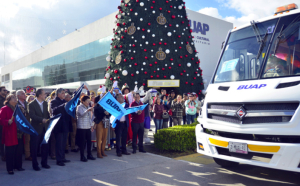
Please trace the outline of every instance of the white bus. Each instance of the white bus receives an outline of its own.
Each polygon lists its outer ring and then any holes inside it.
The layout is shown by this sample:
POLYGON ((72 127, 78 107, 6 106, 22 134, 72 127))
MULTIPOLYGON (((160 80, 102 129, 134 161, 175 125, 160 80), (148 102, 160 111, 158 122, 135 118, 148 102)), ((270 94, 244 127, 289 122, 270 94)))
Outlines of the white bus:
POLYGON ((197 152, 214 158, 215 162, 222 166, 235 166, 240 163, 291 171, 300 172, 300 111, 299 107, 300 99, 300 11, 295 3, 277 8, 275 14, 269 17, 254 21, 240 28, 235 28, 229 32, 223 47, 215 73, 208 87, 201 115, 198 119, 199 123, 196 127, 196 134, 197 152))

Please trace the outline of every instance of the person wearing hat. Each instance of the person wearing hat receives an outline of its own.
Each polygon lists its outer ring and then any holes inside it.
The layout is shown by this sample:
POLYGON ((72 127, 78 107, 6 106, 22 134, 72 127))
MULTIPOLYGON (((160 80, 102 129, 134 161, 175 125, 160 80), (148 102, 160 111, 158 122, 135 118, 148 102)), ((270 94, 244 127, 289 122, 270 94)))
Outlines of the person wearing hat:
POLYGON ((185 107, 186 113, 187 124, 189 124, 193 123, 195 118, 196 118, 196 114, 197 110, 198 102, 197 103, 194 99, 194 95, 193 94, 189 94, 189 101, 188 99, 185 103, 185 107))

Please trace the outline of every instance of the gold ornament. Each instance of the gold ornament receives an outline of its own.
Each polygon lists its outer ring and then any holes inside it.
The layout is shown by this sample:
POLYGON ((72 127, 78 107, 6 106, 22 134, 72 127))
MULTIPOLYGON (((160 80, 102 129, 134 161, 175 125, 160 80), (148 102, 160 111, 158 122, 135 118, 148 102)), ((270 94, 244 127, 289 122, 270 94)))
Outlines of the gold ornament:
POLYGON ((122 59, 121 52, 121 50, 117 56, 116 55, 115 63, 118 64, 120 63, 122 59))
POLYGON ((126 4, 130 2, 130 0, 125 0, 125 2, 126 4))
POLYGON ((162 47, 161 49, 160 47, 158 52, 156 52, 156 58, 159 60, 163 60, 167 57, 166 56, 165 52, 162 51, 162 47))
POLYGON ((193 54, 193 50, 189 43, 188 43, 186 47, 187 51, 191 54, 193 54))
POLYGON ((164 17, 162 13, 161 12, 160 16, 157 17, 157 23, 161 25, 165 25, 167 21, 165 17, 164 17))
POLYGON ((131 25, 128 29, 128 35, 133 35, 135 33, 136 29, 136 26, 135 28, 134 23, 131 23, 131 25))

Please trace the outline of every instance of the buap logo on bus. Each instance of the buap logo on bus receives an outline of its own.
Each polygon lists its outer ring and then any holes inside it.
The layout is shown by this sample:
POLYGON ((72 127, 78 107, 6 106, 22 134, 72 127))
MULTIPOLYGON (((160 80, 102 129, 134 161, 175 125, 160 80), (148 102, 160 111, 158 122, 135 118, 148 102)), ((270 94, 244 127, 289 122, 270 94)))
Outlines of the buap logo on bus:
POLYGON ((252 85, 240 85, 237 89, 237 90, 250 89, 260 89, 267 86, 267 84, 252 84, 254 85, 250 84, 252 85))
POLYGON ((199 31, 202 35, 206 35, 206 32, 209 31, 209 25, 205 23, 201 24, 203 23, 200 22, 189 20, 189 24, 190 24, 192 30, 194 30, 192 31, 198 33, 199 31))

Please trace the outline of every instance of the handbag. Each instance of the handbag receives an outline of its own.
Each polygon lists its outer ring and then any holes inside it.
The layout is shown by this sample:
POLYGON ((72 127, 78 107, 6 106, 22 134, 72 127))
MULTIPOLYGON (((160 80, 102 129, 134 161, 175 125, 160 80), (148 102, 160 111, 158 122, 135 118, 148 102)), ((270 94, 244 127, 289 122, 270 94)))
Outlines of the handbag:
POLYGON ((162 118, 164 119, 168 119, 169 117, 169 115, 166 111, 164 114, 163 112, 162 118))
POLYGON ((168 112, 169 116, 172 116, 173 114, 172 110, 170 109, 168 112))
POLYGON ((104 126, 104 128, 108 128, 110 125, 110 119, 109 119, 105 117, 104 117, 102 121, 104 126))

